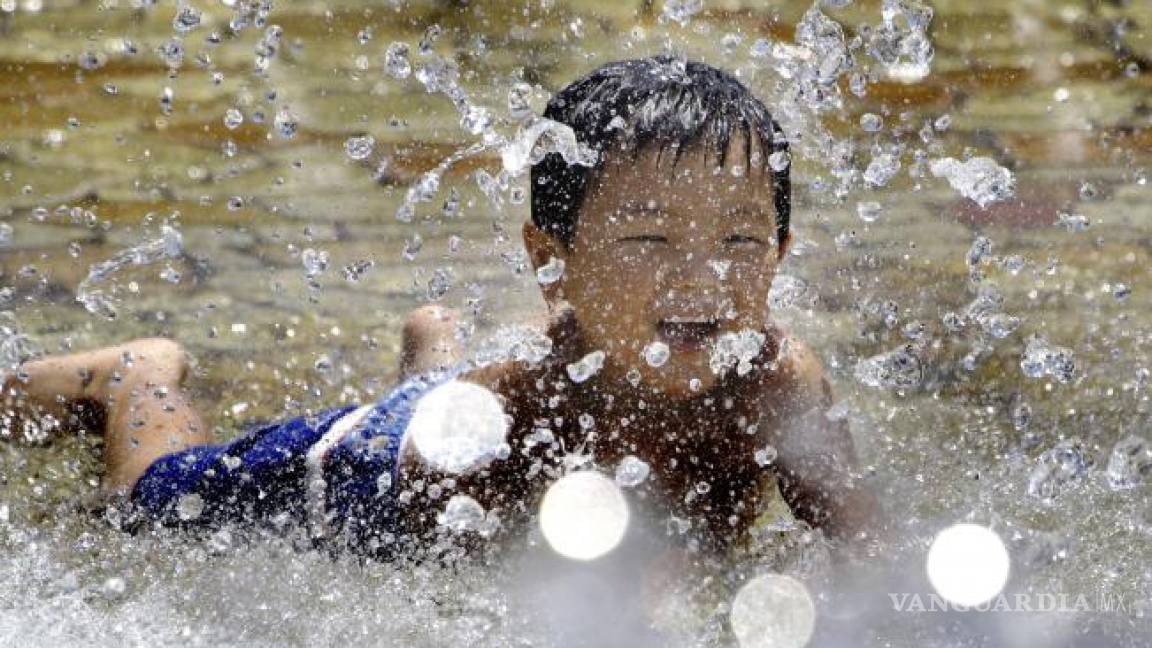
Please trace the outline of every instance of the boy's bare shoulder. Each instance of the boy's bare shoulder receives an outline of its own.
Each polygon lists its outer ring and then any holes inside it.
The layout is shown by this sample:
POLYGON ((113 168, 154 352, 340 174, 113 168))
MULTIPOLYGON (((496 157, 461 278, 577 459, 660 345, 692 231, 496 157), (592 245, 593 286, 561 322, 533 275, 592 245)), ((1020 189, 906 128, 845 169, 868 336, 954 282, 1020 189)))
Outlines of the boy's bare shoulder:
POLYGON ((505 361, 493 363, 467 371, 459 375, 459 379, 483 386, 503 396, 514 404, 521 403, 527 394, 531 393, 528 388, 539 377, 541 370, 521 361, 505 361))

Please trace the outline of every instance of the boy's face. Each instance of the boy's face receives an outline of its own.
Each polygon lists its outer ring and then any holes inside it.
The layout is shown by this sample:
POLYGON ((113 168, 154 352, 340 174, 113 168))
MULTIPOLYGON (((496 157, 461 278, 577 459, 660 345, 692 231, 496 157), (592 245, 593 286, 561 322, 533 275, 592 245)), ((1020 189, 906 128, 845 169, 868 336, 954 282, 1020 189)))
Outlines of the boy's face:
POLYGON ((747 169, 743 140, 734 139, 723 167, 719 166, 712 146, 687 148, 673 167, 673 153, 644 150, 636 157, 611 154, 588 190, 569 252, 549 238, 546 253, 539 249, 543 236, 525 236, 534 261, 548 262, 548 256, 562 256, 567 268, 555 288, 544 287, 546 299, 565 299, 572 305, 588 349, 606 352, 604 371, 613 380, 625 379, 630 369, 639 371, 642 387, 679 400, 708 389, 718 380, 709 363, 713 344, 723 334, 765 330, 769 287, 788 242, 777 242, 770 173, 760 161, 759 168, 747 169), (666 344, 671 352, 665 364, 654 368, 644 357, 644 348, 657 341, 666 344))

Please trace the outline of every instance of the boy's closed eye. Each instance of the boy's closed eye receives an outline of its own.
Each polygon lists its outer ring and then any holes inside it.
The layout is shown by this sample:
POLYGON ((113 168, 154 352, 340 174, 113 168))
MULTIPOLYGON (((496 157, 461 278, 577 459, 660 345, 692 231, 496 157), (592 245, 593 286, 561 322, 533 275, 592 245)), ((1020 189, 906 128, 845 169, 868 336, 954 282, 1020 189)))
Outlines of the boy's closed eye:
POLYGON ((617 239, 618 242, 634 242, 657 243, 667 243, 668 239, 666 236, 653 234, 642 234, 623 237, 617 239))
POLYGON ((736 246, 743 248, 757 249, 768 244, 761 238, 755 236, 739 235, 730 235, 725 240, 725 245, 736 246))

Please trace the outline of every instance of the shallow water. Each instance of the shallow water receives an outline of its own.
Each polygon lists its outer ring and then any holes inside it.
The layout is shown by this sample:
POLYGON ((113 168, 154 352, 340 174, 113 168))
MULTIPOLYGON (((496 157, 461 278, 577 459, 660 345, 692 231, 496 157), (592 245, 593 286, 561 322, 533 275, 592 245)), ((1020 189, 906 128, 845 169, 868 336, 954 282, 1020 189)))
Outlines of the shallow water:
MULTIPOLYGON (((175 2, 141 10, 127 0, 0 3, 0 222, 0 305, 44 352, 83 349, 148 334, 183 340, 198 360, 191 384, 223 439, 245 422, 373 397, 394 382, 400 323, 407 310, 433 298, 471 313, 474 349, 501 324, 526 321, 543 309, 518 238, 528 207, 505 192, 497 205, 478 188, 475 172, 501 168, 493 150, 451 167, 433 201, 417 204, 415 223, 394 218, 414 181, 471 141, 448 100, 386 73, 383 58, 391 42, 408 43, 412 65, 428 62, 417 46, 433 23, 442 27, 431 52, 457 60, 470 100, 502 115, 513 81, 535 84, 530 106, 539 111, 550 92, 600 62, 673 49, 740 72, 787 123, 812 135, 794 154, 796 244, 783 272, 797 281, 775 306, 777 316, 818 351, 843 402, 865 462, 905 525, 903 546, 884 549, 900 570, 829 593, 852 601, 830 605, 821 645, 1038 645, 1144 645, 1152 634, 1144 611, 1152 601, 1152 479, 1114 491, 1105 473, 1114 444, 1130 433, 1149 439, 1149 264, 1152 224, 1149 6, 1025 0, 982 6, 953 1, 934 2, 932 73, 912 83, 879 73, 861 98, 843 86, 843 106, 817 119, 787 98, 788 86, 757 51, 757 38, 789 44, 808 3, 708 2, 682 25, 661 17, 662 3, 546 2, 301 2, 274 6, 267 20, 284 32, 265 77, 252 72, 262 28, 227 34, 228 3, 201 3, 201 25, 182 37, 184 60, 169 67, 155 49, 174 38, 175 2), (888 592, 931 592, 918 567, 934 532, 959 520, 988 524, 1001 533, 1014 560, 1009 592, 1084 594, 1095 603, 1088 613, 892 613, 888 592), (179 226, 182 253, 113 275, 115 321, 87 312, 75 297, 93 265, 160 236, 162 224, 179 226), (930 158, 984 156, 1013 171, 1017 198, 980 208, 912 158, 918 147, 930 158), (922 340, 923 377, 907 388, 873 387, 858 363, 913 341, 922 340), (1059 441, 1078 438, 1087 466, 1046 498, 1029 493, 1029 479, 1059 441), (1067 383, 1051 372, 1031 379, 1019 365, 1033 334, 1074 352, 1075 370, 1067 383), (880 148, 901 144, 901 168, 884 187, 867 188, 860 178, 880 148), (817 134, 858 146, 849 160, 857 172, 844 196, 817 134), (990 321, 971 308, 981 288, 994 287, 1003 298, 990 321), (366 160, 350 159, 346 140, 369 132, 376 143, 366 160), (292 138, 281 137, 275 115, 286 108, 299 122, 292 138), (1124 611, 1097 610, 1101 596, 1125 601, 1124 611), (440 206, 458 191, 460 213, 445 217, 440 206), (883 118, 879 133, 860 126, 866 112, 883 118), (991 242, 990 254, 970 254, 979 235, 991 242), (245 117, 235 129, 224 123, 230 107, 245 117), (970 321, 951 331, 949 311, 970 321)), ((44 448, 0 446, 0 644, 411 645, 660 645, 621 601, 618 623, 601 622, 614 606, 584 607, 575 602, 626 600, 628 552, 582 571, 538 549, 516 568, 413 569, 295 550, 279 541, 228 542, 124 534, 78 504, 94 496, 98 439, 71 439, 44 448)), ((726 589, 703 586, 681 618, 723 618, 726 589)), ((849 30, 880 21, 879 1, 826 10, 849 30)), ((703 621, 683 641, 710 644, 731 639, 703 621)))

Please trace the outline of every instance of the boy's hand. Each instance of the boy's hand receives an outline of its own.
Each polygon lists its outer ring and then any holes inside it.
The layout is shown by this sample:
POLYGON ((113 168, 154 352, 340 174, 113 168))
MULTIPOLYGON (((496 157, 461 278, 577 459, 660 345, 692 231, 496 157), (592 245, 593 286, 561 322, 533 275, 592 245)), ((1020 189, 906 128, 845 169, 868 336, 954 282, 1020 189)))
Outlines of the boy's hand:
POLYGON ((816 527, 820 527, 833 539, 843 541, 874 537, 881 533, 884 525, 879 499, 862 480, 852 437, 845 421, 830 421, 825 414, 835 401, 830 386, 816 357, 805 345, 790 338, 784 346, 784 357, 780 358, 780 374, 774 379, 770 376, 763 406, 766 414, 777 423, 771 442, 778 452, 774 464, 783 497, 797 516, 816 527))

